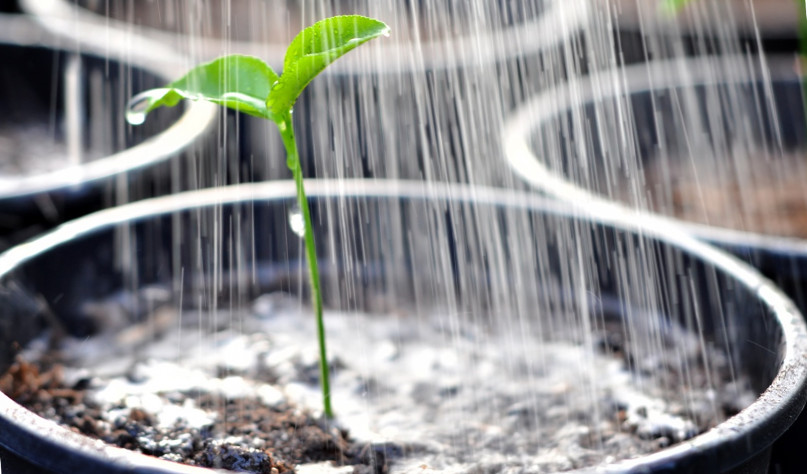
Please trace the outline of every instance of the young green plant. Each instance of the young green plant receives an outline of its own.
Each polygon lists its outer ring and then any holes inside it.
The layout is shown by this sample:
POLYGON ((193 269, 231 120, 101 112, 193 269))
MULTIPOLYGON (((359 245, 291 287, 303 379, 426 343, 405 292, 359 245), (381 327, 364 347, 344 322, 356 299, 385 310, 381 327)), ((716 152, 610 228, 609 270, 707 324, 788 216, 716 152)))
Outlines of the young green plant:
POLYGON ((346 15, 324 19, 304 29, 292 40, 285 54, 282 75, 276 74, 271 67, 259 58, 242 55, 228 55, 198 66, 176 81, 163 88, 146 91, 131 99, 127 112, 127 120, 133 124, 143 123, 148 113, 161 106, 174 106, 184 99, 209 101, 251 115, 271 120, 277 125, 286 151, 287 163, 296 185, 298 203, 304 222, 303 234, 313 307, 316 321, 320 364, 320 380, 323 398, 324 416, 333 418, 331 399, 323 311, 315 242, 292 120, 293 107, 298 97, 311 80, 338 58, 367 41, 389 33, 389 28, 381 21, 357 15, 346 15))

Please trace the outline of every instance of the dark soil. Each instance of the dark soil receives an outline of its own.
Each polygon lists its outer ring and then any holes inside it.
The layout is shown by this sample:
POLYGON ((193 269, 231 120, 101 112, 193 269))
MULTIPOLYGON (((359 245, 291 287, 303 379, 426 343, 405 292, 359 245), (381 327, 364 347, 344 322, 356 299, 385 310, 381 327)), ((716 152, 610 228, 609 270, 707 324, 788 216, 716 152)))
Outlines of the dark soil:
MULTIPOLYGON (((460 337, 444 326, 443 311, 404 326, 405 316, 394 318, 336 312, 329 315, 329 347, 338 357, 332 358, 332 396, 339 401, 339 425, 325 423, 313 414, 320 403, 312 317, 301 317, 296 299, 286 294, 268 294, 256 299, 249 316, 218 318, 187 313, 184 318, 170 306, 159 309, 144 323, 110 327, 91 338, 74 338, 48 332, 28 345, 0 380, 0 390, 31 411, 80 433, 130 450, 181 463, 263 473, 314 468, 319 461, 352 467, 358 473, 415 472, 422 465, 444 472, 561 471, 590 467, 649 454, 707 431, 756 399, 744 376, 733 378, 726 355, 674 325, 666 329, 651 354, 641 350, 618 319, 597 329, 593 347, 566 340, 515 342, 483 326, 467 325, 460 337), (213 321, 240 322, 224 329, 206 325, 213 321)), ((126 297, 95 303, 110 320, 126 297)), ((151 287, 150 298, 169 297, 151 287)))
POLYGON ((181 406, 186 400, 193 400, 198 407, 216 412, 218 416, 214 423, 201 429, 191 428, 180 422, 171 429, 160 429, 151 415, 140 409, 131 409, 128 414, 107 423, 100 407, 85 397, 85 392, 92 384, 91 379, 82 379, 69 386, 65 384, 60 363, 43 362, 41 366, 18 359, 0 379, 0 390, 29 410, 81 434, 127 449, 169 460, 198 466, 259 473, 275 473, 292 472, 297 464, 328 461, 341 465, 354 465, 357 473, 386 473, 386 456, 392 447, 354 443, 345 431, 334 427, 291 405, 268 407, 256 398, 240 398, 228 399, 204 393, 177 393, 173 401, 181 406))

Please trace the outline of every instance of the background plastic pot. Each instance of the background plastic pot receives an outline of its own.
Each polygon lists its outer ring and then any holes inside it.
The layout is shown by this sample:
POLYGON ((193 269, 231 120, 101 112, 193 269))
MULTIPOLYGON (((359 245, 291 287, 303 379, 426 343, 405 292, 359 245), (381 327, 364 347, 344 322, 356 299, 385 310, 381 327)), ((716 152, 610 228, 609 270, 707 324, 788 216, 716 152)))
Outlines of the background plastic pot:
MULTIPOLYGON (((693 220, 702 207, 707 218, 736 225, 755 224, 752 232, 712 224, 655 215, 752 263, 785 290, 803 308, 807 308, 805 297, 807 266, 807 239, 797 233, 786 235, 775 232, 796 232, 805 203, 798 195, 803 183, 799 179, 805 140, 805 121, 801 84, 793 58, 774 58, 769 63, 761 58, 718 57, 652 63, 596 74, 535 97, 511 118, 505 133, 509 166, 526 182, 554 197, 578 203, 596 203, 625 210, 669 213, 687 212, 691 205, 693 220), (763 189, 780 200, 755 201, 763 189)), ((785 469, 803 470, 803 462, 790 445, 778 449, 784 459, 777 459, 785 469)), ((788 439, 797 444, 805 432, 801 422, 788 439)))
MULTIPOLYGON (((783 187, 793 183, 787 179, 799 172, 799 160, 787 161, 789 155, 797 155, 805 147, 805 121, 800 80, 791 58, 776 58, 763 68, 742 58, 705 58, 653 63, 596 74, 535 97, 512 117, 505 131, 508 164, 524 181, 549 194, 568 201, 609 203, 629 209, 675 213, 676 180, 692 178, 692 174, 675 174, 681 162, 690 169, 702 163, 695 178, 703 189, 693 188, 692 193, 704 193, 710 185, 721 186, 736 200, 723 217, 746 217, 729 222, 741 229, 710 225, 699 221, 674 219, 675 224, 752 262, 767 275, 790 289, 797 301, 802 301, 800 260, 807 254, 806 240, 798 237, 799 223, 783 223, 790 209, 757 209, 749 201, 755 186, 783 187), (772 182, 763 182, 752 166, 783 170, 772 182), (742 230, 741 225, 760 225, 757 219, 769 230, 778 224, 782 233, 742 230)), ((710 193, 702 205, 718 204, 710 193)))
POLYGON ((125 123, 125 105, 133 91, 163 84, 170 70, 149 64, 148 56, 160 57, 164 49, 136 52, 124 58, 111 54, 96 55, 89 51, 74 52, 68 43, 58 40, 23 15, 0 15, 0 53, 4 66, 0 75, 3 86, 0 95, 3 111, 0 121, 0 137, 3 141, 3 163, 0 169, 0 237, 15 242, 21 237, 104 206, 192 187, 187 181, 170 183, 167 178, 203 164, 192 161, 200 155, 204 139, 216 118, 212 107, 192 105, 184 114, 181 109, 166 111, 142 127, 134 128, 125 123))
MULTIPOLYGON (((766 472, 770 445, 793 421, 805 404, 807 329, 795 306, 777 289, 744 264, 651 218, 644 227, 630 215, 595 205, 584 211, 545 201, 533 195, 491 188, 380 181, 311 181, 307 186, 315 214, 326 304, 348 310, 396 311, 402 309, 453 308, 454 313, 483 321, 499 311, 519 311, 535 325, 539 317, 548 327, 574 318, 597 325, 612 317, 631 327, 637 341, 648 341, 653 327, 701 328, 703 340, 725 351, 739 373, 746 373, 759 398, 739 413, 701 435, 648 456, 607 465, 614 472, 766 472), (496 259, 491 256, 498 238, 508 242, 496 259)), ((0 292, 11 304, 0 304, 4 337, 24 343, 47 326, 39 314, 43 301, 67 329, 90 338, 100 321, 84 312, 86 302, 143 285, 164 284, 186 302, 243 301, 276 287, 293 292, 300 290, 300 240, 289 224, 295 193, 292 182, 277 182, 187 193, 134 203, 81 218, 0 256, 0 292), (53 278, 54 272, 80 268, 68 278, 53 278), (219 226, 220 221, 240 223, 236 227, 219 226)), ((0 445, 31 465, 57 472, 196 472, 200 471, 102 445, 41 419, 0 394, 0 445)), ((13 354, 5 352, 4 366, 13 354)))
MULTIPOLYGON (((142 2, 127 0, 109 2, 52 0, 25 0, 22 6, 50 30, 83 41, 93 41, 89 34, 71 27, 74 18, 93 24, 100 32, 95 37, 118 36, 124 48, 136 47, 145 40, 173 46, 197 62, 225 53, 238 52, 260 56, 279 71, 287 42, 306 24, 346 10, 378 18, 392 27, 391 36, 374 41, 338 61, 308 87, 295 107, 296 128, 307 175, 321 178, 362 177, 448 180, 462 182, 503 179, 500 165, 489 157, 501 155, 497 131, 506 112, 534 88, 539 88, 565 74, 567 57, 589 16, 588 0, 490 1, 471 6, 465 1, 436 2, 363 1, 359 2, 266 0, 204 1, 179 0, 166 5, 162 12, 140 8, 142 2)), ((229 114, 225 127, 227 152, 241 156, 241 167, 227 182, 246 182, 267 179, 288 179, 281 140, 262 120, 229 114)))

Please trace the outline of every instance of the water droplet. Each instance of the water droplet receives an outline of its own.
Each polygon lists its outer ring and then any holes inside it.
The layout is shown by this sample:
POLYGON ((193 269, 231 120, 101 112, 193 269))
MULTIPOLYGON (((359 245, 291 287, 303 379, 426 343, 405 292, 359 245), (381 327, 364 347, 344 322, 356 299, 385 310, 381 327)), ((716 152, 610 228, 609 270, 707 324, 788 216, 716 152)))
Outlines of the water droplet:
POLYGON ((154 103, 163 97, 170 89, 152 89, 140 93, 133 97, 128 103, 126 109, 126 118, 127 122, 133 125, 140 125, 144 122, 151 106, 154 103))
POLYGON ((289 210, 288 219, 291 230, 300 237, 304 237, 305 233, 305 223, 303 215, 301 210, 298 205, 296 205, 289 210))
POLYGON ((140 112, 129 110, 127 110, 126 115, 126 119, 129 124, 134 125, 139 125, 143 124, 145 120, 146 114, 145 112, 140 112))

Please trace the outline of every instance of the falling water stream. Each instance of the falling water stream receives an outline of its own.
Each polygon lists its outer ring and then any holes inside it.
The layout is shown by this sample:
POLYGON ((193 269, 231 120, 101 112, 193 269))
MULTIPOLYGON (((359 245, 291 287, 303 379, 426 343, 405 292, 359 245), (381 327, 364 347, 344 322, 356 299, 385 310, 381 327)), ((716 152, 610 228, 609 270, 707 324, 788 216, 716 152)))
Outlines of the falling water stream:
MULTIPOLYGON (((703 294, 720 286, 715 276, 686 280, 687 261, 663 261, 645 236, 609 239, 583 218, 560 222, 515 206, 504 209, 453 201, 447 183, 466 185, 471 196, 492 188, 526 192, 534 183, 506 159, 503 129, 525 104, 539 103, 558 112, 545 118, 534 108, 520 116, 544 119, 521 130, 535 155, 574 184, 642 208, 665 211, 680 192, 711 202, 714 182, 730 180, 745 189, 762 177, 754 158, 762 157, 773 181, 807 173, 803 160, 790 160, 772 89, 771 71, 753 36, 744 34, 741 1, 701 0, 675 18, 646 0, 138 0, 81 0, 76 8, 126 32, 134 49, 140 38, 160 39, 185 56, 178 70, 226 52, 258 54, 279 70, 284 46, 302 26, 337 13, 359 13, 388 22, 393 34, 353 52, 311 85, 295 107, 295 119, 306 176, 329 181, 338 197, 316 204, 318 219, 329 224, 320 236, 324 268, 343 272, 325 279, 335 293, 326 320, 335 373, 334 398, 339 423, 359 440, 396 445, 401 452, 389 455, 393 473, 431 469, 449 472, 544 472, 589 467, 653 452, 710 429, 752 402, 756 394, 728 344, 704 334, 704 320, 726 323, 739 308, 703 294), (340 183, 352 179, 417 181, 429 200, 379 205, 375 198, 339 198, 340 183), (640 107, 628 100, 634 73, 642 77, 645 89, 658 83, 669 86, 640 107), (675 166, 687 167, 694 191, 680 190, 675 166), (605 300, 602 287, 616 285, 622 305, 605 300), (683 307, 685 324, 663 316, 683 307), (373 287, 373 267, 386 283, 373 287), (679 61, 696 57, 697 71, 679 61)), ((78 369, 66 368, 67 378, 82 379, 92 359, 96 376, 108 378, 92 395, 110 406, 107 423, 136 409, 157 411, 158 424, 204 427, 214 416, 199 409, 200 398, 170 399, 182 390, 207 390, 224 400, 253 395, 268 405, 289 401, 318 411, 313 322, 309 316, 299 242, 299 210, 288 205, 275 221, 264 201, 235 206, 223 204, 195 210, 141 233, 131 224, 118 229, 117 263, 124 283, 117 293, 83 308, 100 321, 98 338, 65 341, 78 369), (266 289, 259 248, 291 247, 283 274, 266 289), (163 264, 171 281, 148 281, 147 273, 163 264), (167 260, 156 240, 172 234, 172 260, 167 260)), ((222 111, 213 142, 193 153, 187 168, 173 167, 171 177, 183 190, 252 181, 289 179, 282 144, 271 123, 222 111)), ((104 87, 77 88, 76 81, 100 82, 102 76, 81 74, 67 67, 69 138, 85 134, 78 107, 86 93, 91 108, 108 102, 104 87)), ((755 201, 739 192, 739 219, 749 221, 755 201)), ((132 131, 121 119, 98 137, 132 131)), ((71 161, 85 158, 74 140, 67 142, 71 161)), ((118 181, 117 201, 128 200, 127 180, 118 181)), ((134 103, 128 112, 129 124, 144 122, 134 103)))

